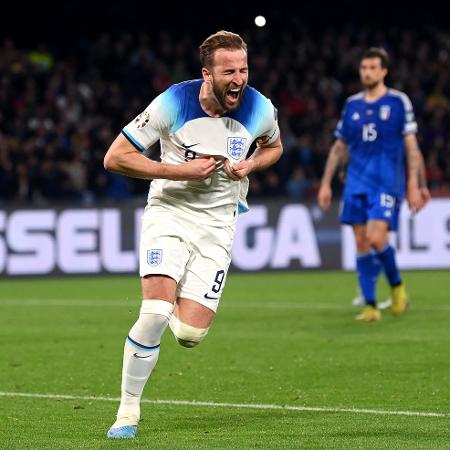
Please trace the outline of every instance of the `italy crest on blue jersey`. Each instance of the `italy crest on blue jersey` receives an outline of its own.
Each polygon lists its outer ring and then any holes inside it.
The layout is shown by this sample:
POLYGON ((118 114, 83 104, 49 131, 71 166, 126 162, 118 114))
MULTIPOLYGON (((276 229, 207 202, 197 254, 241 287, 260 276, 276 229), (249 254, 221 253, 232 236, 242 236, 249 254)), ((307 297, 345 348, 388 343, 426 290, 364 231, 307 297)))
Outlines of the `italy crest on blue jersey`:
POLYGON ((405 158, 404 139, 405 135, 417 132, 417 124, 415 120, 412 105, 406 94, 389 88, 385 95, 374 101, 370 102, 366 100, 362 92, 348 98, 344 107, 341 118, 335 131, 335 136, 345 141, 349 149, 350 157, 346 179, 345 194, 372 194, 378 192, 383 192, 398 198, 403 198, 405 189, 405 158))

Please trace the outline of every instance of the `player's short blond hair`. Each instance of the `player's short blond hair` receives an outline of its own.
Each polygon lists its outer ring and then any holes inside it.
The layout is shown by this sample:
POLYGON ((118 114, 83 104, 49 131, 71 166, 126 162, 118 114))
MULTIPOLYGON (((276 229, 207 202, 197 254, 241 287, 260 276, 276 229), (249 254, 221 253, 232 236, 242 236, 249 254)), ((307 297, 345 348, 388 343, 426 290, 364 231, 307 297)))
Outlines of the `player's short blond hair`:
POLYGON ((199 46, 200 60, 202 67, 211 68, 213 64, 213 60, 215 51, 222 48, 224 49, 237 50, 241 49, 247 52, 247 45, 243 39, 238 34, 222 30, 211 35, 199 46))

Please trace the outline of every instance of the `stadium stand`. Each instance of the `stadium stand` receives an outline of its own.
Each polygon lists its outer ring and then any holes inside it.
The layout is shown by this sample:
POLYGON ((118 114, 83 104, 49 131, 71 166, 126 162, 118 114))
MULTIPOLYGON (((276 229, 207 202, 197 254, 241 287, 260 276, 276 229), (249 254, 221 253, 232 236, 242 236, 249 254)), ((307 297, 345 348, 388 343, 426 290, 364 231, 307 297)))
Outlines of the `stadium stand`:
MULTIPOLYGON (((146 194, 149 183, 108 173, 103 168, 104 153, 123 125, 134 118, 159 93, 173 83, 200 76, 196 38, 188 34, 180 36, 164 31, 151 36, 141 32, 102 33, 91 39, 82 36, 70 47, 42 41, 30 47, 17 44, 13 38, 5 38, 0 44, 0 202, 4 205, 19 203, 41 205, 70 201, 86 204, 106 200, 118 201, 146 194)), ((419 142, 425 158, 429 185, 433 196, 450 196, 450 42, 445 32, 425 27, 412 29, 390 26, 385 31, 372 25, 359 30, 350 26, 329 27, 321 32, 313 30, 303 23, 293 21, 274 40, 267 29, 253 29, 243 34, 249 45, 250 83, 270 98, 278 109, 285 154, 272 170, 252 176, 250 197, 283 197, 298 201, 314 199, 340 110, 346 97, 359 89, 356 64, 362 51, 370 45, 382 45, 389 51, 393 63, 387 82, 392 87, 405 91, 412 99, 419 125, 419 142)), ((158 157, 156 148, 151 157, 158 157)))

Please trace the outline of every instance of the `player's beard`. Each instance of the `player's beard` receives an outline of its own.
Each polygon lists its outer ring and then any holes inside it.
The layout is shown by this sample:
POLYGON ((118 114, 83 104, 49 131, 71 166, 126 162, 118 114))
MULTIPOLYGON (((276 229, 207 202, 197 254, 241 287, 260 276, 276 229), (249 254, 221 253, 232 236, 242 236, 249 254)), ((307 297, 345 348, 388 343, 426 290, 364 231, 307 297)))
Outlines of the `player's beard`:
POLYGON ((233 105, 227 104, 226 99, 227 91, 232 88, 228 87, 223 89, 215 83, 213 83, 213 92, 218 102, 222 108, 226 111, 230 111, 234 110, 239 107, 242 97, 243 92, 246 86, 246 84, 241 87, 238 96, 237 101, 233 105))
POLYGON ((370 82, 363 82, 363 85, 366 90, 373 90, 379 86, 381 82, 379 81, 374 81, 370 82))

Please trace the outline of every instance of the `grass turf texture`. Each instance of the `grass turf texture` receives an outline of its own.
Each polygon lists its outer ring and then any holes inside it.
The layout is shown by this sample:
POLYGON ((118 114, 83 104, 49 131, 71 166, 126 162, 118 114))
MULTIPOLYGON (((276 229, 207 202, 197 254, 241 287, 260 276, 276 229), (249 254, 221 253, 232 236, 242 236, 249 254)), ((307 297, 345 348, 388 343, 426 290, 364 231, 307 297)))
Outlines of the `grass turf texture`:
MULTIPOLYGON (((385 310, 381 323, 355 324, 352 319, 357 310, 350 305, 355 289, 355 274, 330 272, 312 272, 230 275, 216 320, 206 340, 198 347, 190 350, 179 347, 168 329, 163 339, 160 359, 144 394, 147 399, 192 400, 227 403, 247 403, 318 407, 450 413, 450 335, 449 274, 442 271, 403 273, 414 305, 405 316, 393 317, 385 310)), ((82 449, 125 448, 206 449, 226 448, 387 449, 446 449, 450 447, 450 417, 424 417, 350 412, 296 411, 184 405, 144 404, 138 438, 133 442, 110 442, 105 436, 116 412, 117 402, 78 399, 66 400, 0 396, 0 449, 82 449)), ((123 342, 139 310, 139 280, 135 277, 83 278, 0 281, 0 392, 63 394, 77 396, 118 397, 123 342)), ((383 299, 389 292, 382 284, 379 297, 383 299)))

